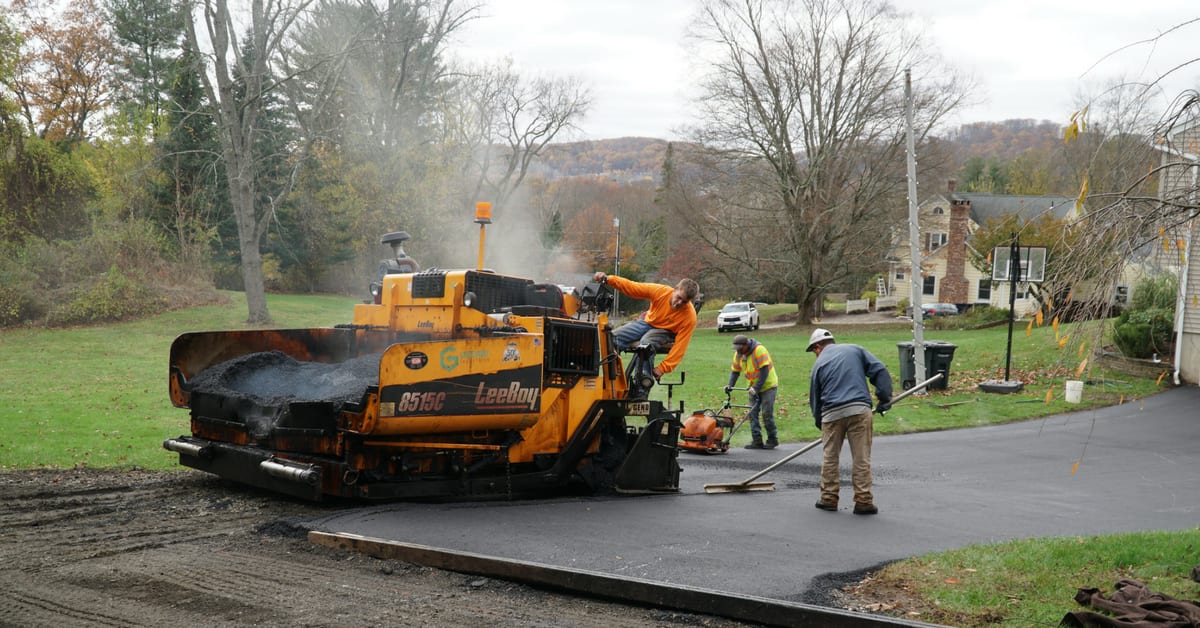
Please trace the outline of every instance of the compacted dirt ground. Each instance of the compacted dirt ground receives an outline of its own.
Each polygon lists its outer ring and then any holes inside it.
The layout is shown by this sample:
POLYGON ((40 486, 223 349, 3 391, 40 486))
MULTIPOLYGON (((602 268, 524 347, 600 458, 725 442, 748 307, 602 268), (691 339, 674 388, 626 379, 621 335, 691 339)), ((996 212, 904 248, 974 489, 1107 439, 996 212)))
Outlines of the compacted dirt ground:
POLYGON ((652 625, 739 626, 736 621, 588 599, 496 580, 312 546, 294 522, 339 507, 294 501, 244 488, 202 473, 187 471, 161 472, 76 469, 0 472, 0 626, 201 626, 224 625, 307 626, 346 625, 395 626, 639 626, 652 625))

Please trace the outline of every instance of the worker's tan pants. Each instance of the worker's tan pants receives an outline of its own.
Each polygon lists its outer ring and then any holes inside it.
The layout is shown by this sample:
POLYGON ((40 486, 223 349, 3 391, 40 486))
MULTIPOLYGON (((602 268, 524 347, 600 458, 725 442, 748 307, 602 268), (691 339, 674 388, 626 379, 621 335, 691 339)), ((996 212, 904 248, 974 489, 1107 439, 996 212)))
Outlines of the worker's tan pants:
POLYGON ((822 503, 838 504, 840 486, 839 467, 840 454, 844 440, 849 442, 853 462, 851 475, 855 504, 873 504, 871 468, 870 461, 873 431, 873 414, 868 411, 863 413, 833 421, 822 423, 823 457, 820 486, 822 503))

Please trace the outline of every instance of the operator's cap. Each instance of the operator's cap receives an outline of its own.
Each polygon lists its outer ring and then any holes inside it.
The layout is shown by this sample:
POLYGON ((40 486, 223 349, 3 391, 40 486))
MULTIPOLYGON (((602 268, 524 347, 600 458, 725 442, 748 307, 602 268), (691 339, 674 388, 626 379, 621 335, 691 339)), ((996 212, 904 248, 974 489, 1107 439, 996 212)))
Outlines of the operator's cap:
POLYGON ((739 334, 734 337, 732 341, 733 348, 736 349, 744 345, 749 344, 749 339, 747 336, 739 334))
POLYGON ((812 352, 815 346, 826 340, 833 341, 835 340, 832 334, 828 329, 818 328, 812 332, 806 351, 812 352))

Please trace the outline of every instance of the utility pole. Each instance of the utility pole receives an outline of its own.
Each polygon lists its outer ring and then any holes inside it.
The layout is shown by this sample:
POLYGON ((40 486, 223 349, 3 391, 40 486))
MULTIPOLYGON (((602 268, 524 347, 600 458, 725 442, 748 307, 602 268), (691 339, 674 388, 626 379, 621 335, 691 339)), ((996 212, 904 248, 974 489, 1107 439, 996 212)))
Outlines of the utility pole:
MULTIPOLYGON (((614 275, 619 276, 620 268, 620 221, 619 217, 613 217, 613 225, 616 235, 615 260, 614 275)), ((613 318, 619 317, 619 291, 613 291, 613 318)))
POLYGON ((921 302, 923 286, 919 281, 921 277, 920 256, 920 240, 916 177, 915 146, 911 78, 911 70, 906 68, 905 73, 906 150, 907 164, 907 189, 909 209, 910 261, 910 301, 912 310, 913 330, 913 351, 915 382, 922 382, 926 380, 923 329, 921 302))

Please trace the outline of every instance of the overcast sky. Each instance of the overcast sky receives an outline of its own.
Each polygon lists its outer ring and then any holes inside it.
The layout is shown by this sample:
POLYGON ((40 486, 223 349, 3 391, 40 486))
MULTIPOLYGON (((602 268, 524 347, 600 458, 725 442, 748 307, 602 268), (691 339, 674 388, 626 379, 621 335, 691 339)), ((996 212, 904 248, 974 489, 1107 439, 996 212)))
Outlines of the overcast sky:
MULTIPOLYGON (((1045 119, 1065 124, 1081 94, 1120 74, 1128 80, 1149 81, 1183 61, 1200 56, 1200 21, 1163 37, 1156 43, 1119 48, 1156 36, 1189 19, 1200 19, 1200 3, 1196 0, 895 0, 894 5, 911 15, 931 44, 957 68, 973 76, 980 88, 973 98, 980 103, 963 110, 954 122, 996 121, 1015 118, 1045 119)), ((458 36, 468 55, 478 58, 511 57, 522 75, 575 75, 590 85, 594 98, 593 109, 581 125, 585 139, 639 136, 675 139, 681 126, 692 123, 688 102, 695 69, 689 65, 683 34, 697 4, 696 0, 485 0, 482 16, 458 36)), ((1185 87, 1200 87, 1200 62, 1176 72, 1168 84, 1172 97, 1185 87)), ((1159 96, 1157 109, 1165 108, 1170 98, 1159 96)))

